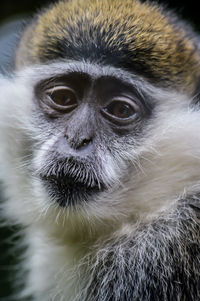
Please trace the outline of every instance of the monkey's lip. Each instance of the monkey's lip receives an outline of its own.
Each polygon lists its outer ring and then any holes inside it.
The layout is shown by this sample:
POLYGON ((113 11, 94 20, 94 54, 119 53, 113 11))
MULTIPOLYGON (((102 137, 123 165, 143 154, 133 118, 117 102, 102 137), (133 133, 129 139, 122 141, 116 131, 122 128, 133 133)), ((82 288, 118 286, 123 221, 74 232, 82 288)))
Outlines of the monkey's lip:
POLYGON ((92 181, 80 181, 82 180, 75 178, 77 177, 70 176, 64 175, 66 176, 44 176, 44 175, 41 177, 44 182, 48 192, 50 195, 59 205, 63 207, 67 207, 75 204, 80 203, 83 201, 88 201, 88 199, 92 197, 92 195, 99 193, 105 190, 105 185, 96 181, 90 182, 92 181))
POLYGON ((43 180, 58 184, 58 182, 65 186, 72 187, 84 187, 88 189, 99 188, 97 189, 101 190, 105 187, 104 186, 101 182, 97 182, 96 180, 91 181, 89 180, 85 181, 80 179, 79 178, 67 175, 58 176, 52 175, 48 176, 42 175, 39 177, 43 180))

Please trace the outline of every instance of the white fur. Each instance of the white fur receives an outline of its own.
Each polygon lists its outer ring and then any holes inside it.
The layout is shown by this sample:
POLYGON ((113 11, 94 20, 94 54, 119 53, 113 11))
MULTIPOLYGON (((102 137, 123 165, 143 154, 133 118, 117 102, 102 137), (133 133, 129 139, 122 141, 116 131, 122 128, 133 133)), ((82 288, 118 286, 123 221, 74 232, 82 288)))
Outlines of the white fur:
MULTIPOLYGON (((38 142, 35 150, 29 150, 28 142, 30 138, 41 142, 41 134, 33 124, 33 117, 31 111, 33 104, 33 86, 38 79, 49 76, 50 69, 53 74, 65 72, 71 65, 57 64, 50 66, 37 67, 22 71, 11 79, 0 79, 1 94, 0 99, 0 153, 1 175, 8 200, 2 206, 6 216, 14 221, 27 227, 26 241, 29 246, 27 258, 27 265, 31 272, 27 282, 27 289, 23 294, 25 295, 36 291, 35 300, 50 301, 72 301, 79 300, 79 295, 83 288, 81 260, 85 257, 97 239, 104 239, 116 231, 120 233, 128 233, 135 230, 130 226, 130 222, 136 225, 141 222, 152 220, 176 205, 177 199, 181 196, 192 192, 199 191, 200 171, 200 112, 189 107, 191 101, 188 97, 169 91, 155 88, 141 79, 126 77, 140 89, 146 89, 146 93, 152 96, 156 104, 155 115, 148 127, 145 135, 138 145, 118 154, 115 158, 111 157, 108 152, 102 150, 102 161, 104 177, 111 186, 110 193, 102 193, 95 201, 83 205, 78 212, 69 211, 49 202, 48 196, 39 179, 30 173, 29 166, 31 151, 34 155, 34 166, 39 167, 40 163, 45 157, 48 148, 54 141, 54 136, 50 140, 43 134, 46 140, 44 144, 38 142), (129 161, 131 174, 127 174, 125 161, 129 161), (126 182, 122 181, 126 176, 126 182), (24 147, 20 147, 23 142, 24 147)), ((112 72, 111 67, 108 71, 105 67, 105 73, 112 72)))

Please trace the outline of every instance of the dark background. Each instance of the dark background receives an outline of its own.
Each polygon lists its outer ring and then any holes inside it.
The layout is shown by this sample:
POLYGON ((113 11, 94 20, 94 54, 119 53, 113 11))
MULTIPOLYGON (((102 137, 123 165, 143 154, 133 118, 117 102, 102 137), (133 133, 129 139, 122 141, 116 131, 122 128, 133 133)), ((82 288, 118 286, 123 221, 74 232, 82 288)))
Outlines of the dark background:
MULTIPOLYGON (((45 4, 55 2, 57 1, 53 0, 55 1, 43 0, 1 0, 0 3, 0 22, 5 19, 14 16, 21 14, 32 14, 33 12, 37 11, 45 4)), ((194 24, 197 28, 198 29, 200 29, 199 12, 199 5, 198 1, 184 0, 186 1, 176 0, 159 0, 156 2, 163 3, 174 10, 180 15, 184 18, 189 20, 189 22, 194 24)), ((157 0, 153 0, 151 1, 155 1, 157 0)))
MULTIPOLYGON (((19 252, 21 251, 17 251, 11 247, 13 243, 17 239, 12 235, 16 233, 16 228, 4 227, 2 226, 0 229, 0 301, 7 301, 6 297, 10 295, 11 291, 11 284, 14 279, 13 272, 13 268, 15 260, 19 252)), ((38 0, 0 0, 0 41, 1 39, 1 30, 2 26, 13 20, 18 19, 25 18, 28 16, 32 16, 33 12, 38 12, 43 5, 49 3, 55 2, 56 1, 38 0)), ((163 4, 177 12, 182 18, 187 20, 196 30, 196 31, 200 32, 200 15, 198 5, 198 1, 193 1, 189 0, 185 1, 171 0, 168 1, 164 0, 157 1, 163 4)), ((4 49, 0 49, 0 57, 3 50, 4 49)), ((0 44, 1 48, 2 46, 1 42, 0 44)), ((1 63, 1 56, 0 61, 1 63)))

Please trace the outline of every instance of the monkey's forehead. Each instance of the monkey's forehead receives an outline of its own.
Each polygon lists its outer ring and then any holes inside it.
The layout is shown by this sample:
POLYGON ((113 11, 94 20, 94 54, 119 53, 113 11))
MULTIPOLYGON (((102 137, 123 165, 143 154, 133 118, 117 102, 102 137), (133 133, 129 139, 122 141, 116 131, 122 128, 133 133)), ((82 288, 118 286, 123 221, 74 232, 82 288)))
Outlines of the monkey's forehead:
POLYGON ((61 58, 64 59, 83 60, 123 68, 132 72, 143 76, 153 82, 166 86, 172 86, 190 91, 194 90, 199 78, 200 70, 200 63, 199 52, 196 41, 191 30, 173 16, 154 4, 148 2, 142 3, 138 0, 71 0, 67 1, 61 1, 45 10, 28 26, 22 39, 17 54, 16 63, 17 67, 37 63, 43 63, 61 58))

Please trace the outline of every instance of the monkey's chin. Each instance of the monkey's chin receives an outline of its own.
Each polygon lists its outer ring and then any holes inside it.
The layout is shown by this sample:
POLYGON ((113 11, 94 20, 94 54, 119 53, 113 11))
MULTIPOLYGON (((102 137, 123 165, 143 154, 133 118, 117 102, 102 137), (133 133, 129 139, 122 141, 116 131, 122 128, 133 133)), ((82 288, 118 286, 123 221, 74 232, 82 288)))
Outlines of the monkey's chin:
POLYGON ((59 177, 52 176, 48 177, 43 177, 43 181, 48 193, 49 194, 51 199, 52 199, 56 202, 62 207, 73 207, 77 205, 81 205, 81 203, 86 202, 90 200, 96 195, 104 191, 105 190, 105 186, 99 183, 97 184, 98 183, 81 182, 71 177, 65 176, 59 177))

